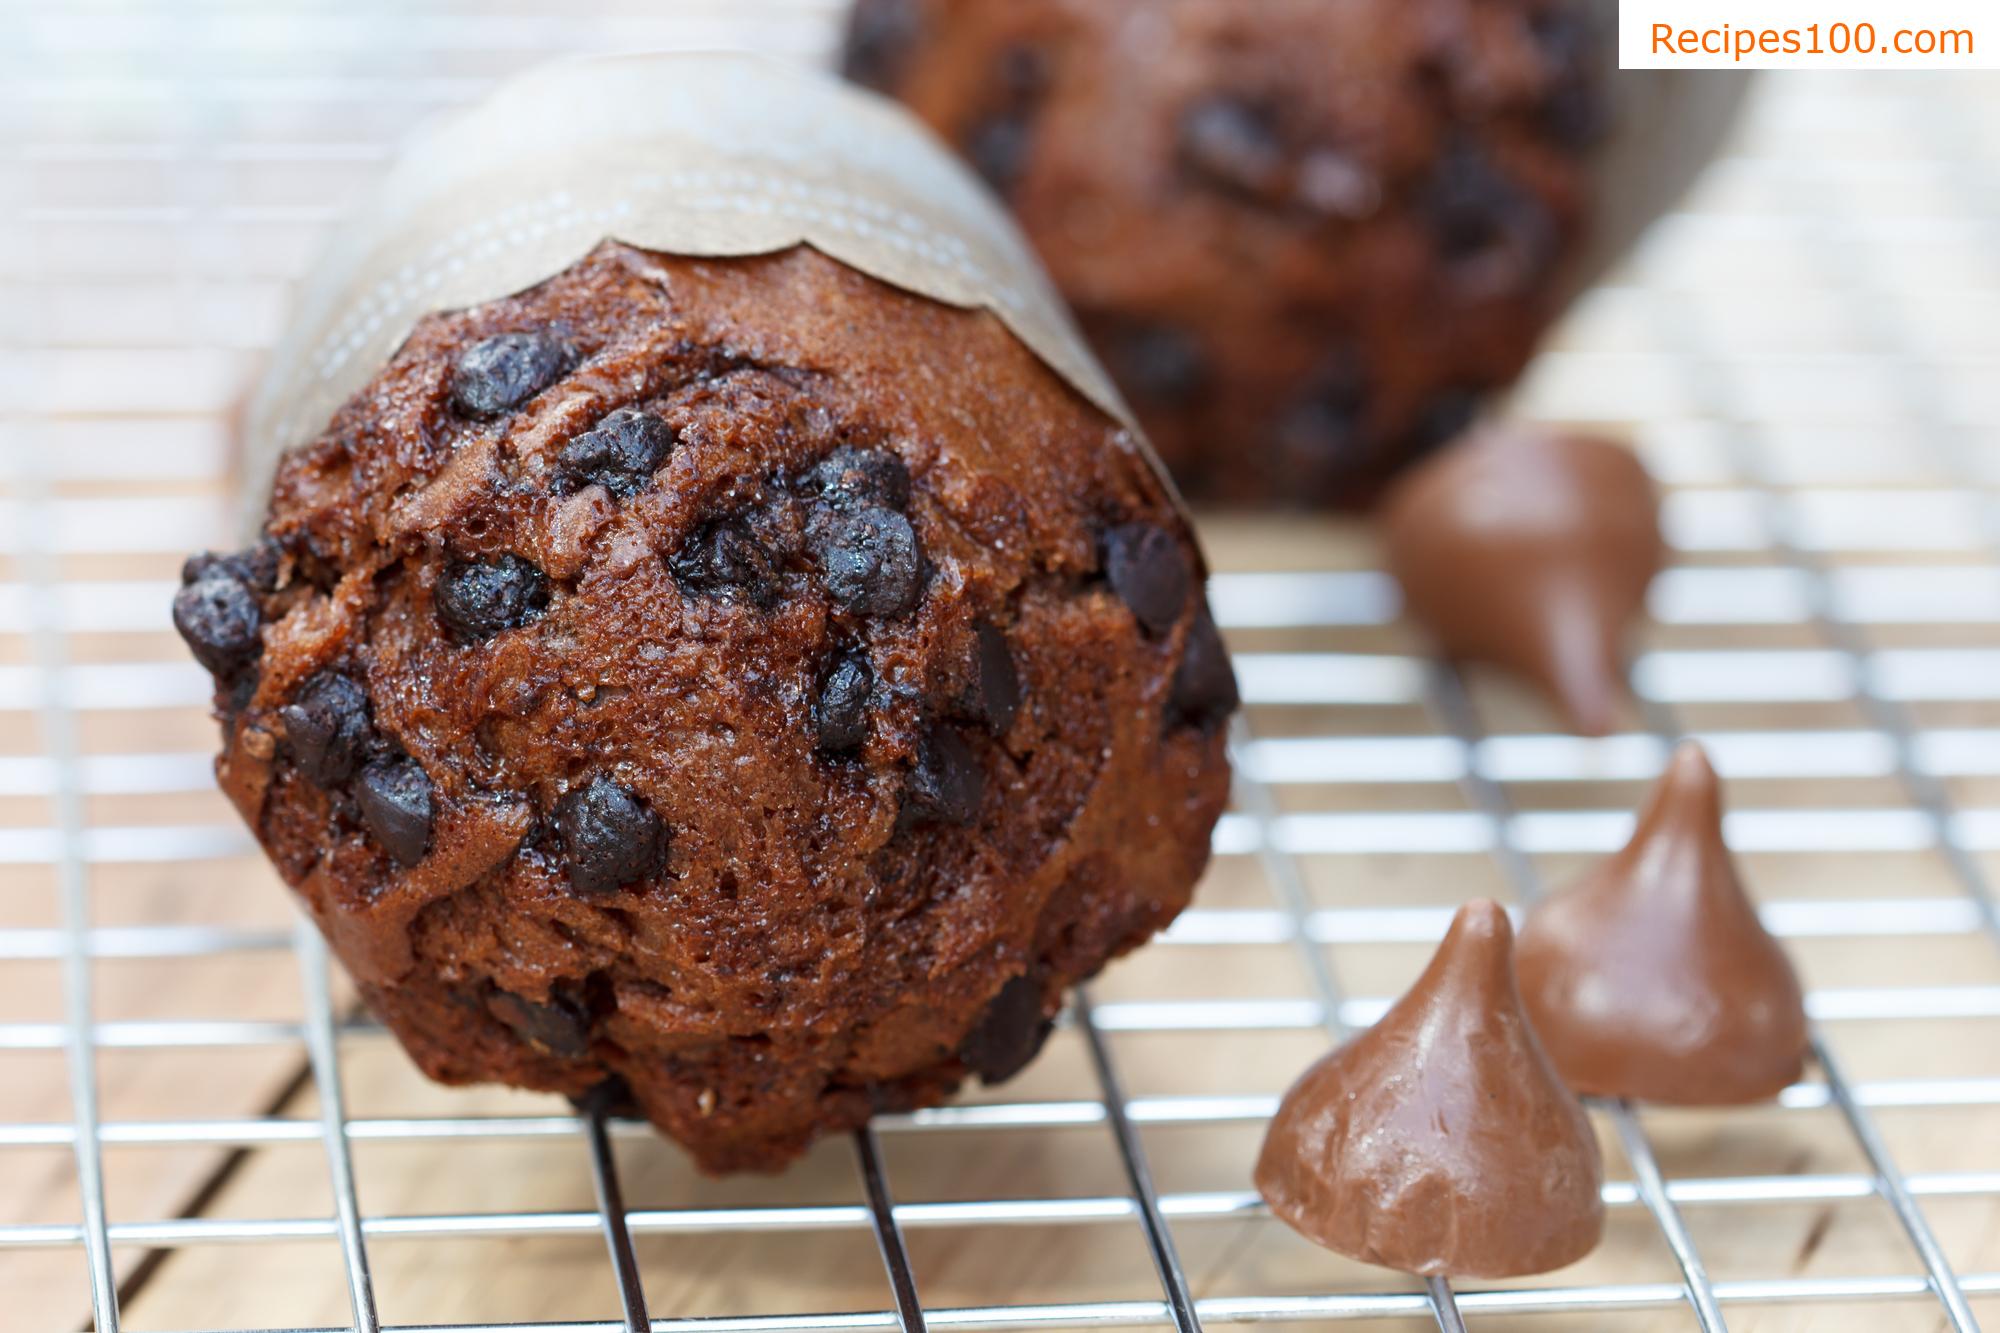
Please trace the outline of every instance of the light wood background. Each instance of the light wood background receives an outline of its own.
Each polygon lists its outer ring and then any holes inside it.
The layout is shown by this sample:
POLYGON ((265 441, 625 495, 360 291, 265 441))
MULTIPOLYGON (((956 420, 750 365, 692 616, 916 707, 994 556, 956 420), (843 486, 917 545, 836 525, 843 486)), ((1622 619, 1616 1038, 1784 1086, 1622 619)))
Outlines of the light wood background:
MULTIPOLYGON (((272 945, 200 957, 97 956, 87 970, 100 1024, 303 1018, 289 902, 201 774, 214 735, 164 611, 179 556, 222 535, 227 415, 331 215, 410 124, 550 50, 739 42, 816 58, 831 40, 832 0, 611 4, 580 16, 518 3, 258 7, 110 3, 12 5, 0 70, 0 883, 0 1134, 0 1330, 88 1327, 88 1279, 79 1244, 24 1244, 20 1227, 80 1223, 55 929, 62 921, 37 641, 31 539, 52 539, 85 786, 87 915, 104 956, 165 939, 154 927, 215 926, 272 934, 272 945)), ((1834 565, 1942 567, 1990 578, 2000 355, 2000 91, 1983 76, 1770 78, 1733 153, 1626 273, 1584 305, 1553 341, 1512 410, 1627 437, 1673 490, 1686 568, 1774 569, 1732 440, 1750 435, 1817 520, 1834 565), (1932 510, 1973 516, 1961 528, 1927 526, 1932 510), (1958 449, 1973 471, 1936 462, 1937 444, 1958 449)), ((1803 936, 1791 946, 1810 986, 1824 992, 1950 988, 1969 1016, 1825 1024, 1852 1080, 1885 1091, 1949 1079, 1971 1104, 1873 1110, 1898 1167, 1925 1179, 1924 1211, 1988 1322, 2000 1321, 2000 947, 1973 929, 1803 936)), ((597 1232, 372 1240, 381 1317, 394 1325, 614 1318, 617 1298, 597 1232)), ((639 1255, 655 1317, 884 1310, 890 1298, 868 1229, 639 1236, 639 1255)), ((128 1330, 341 1326, 350 1319, 339 1246, 327 1239, 116 1247, 128 1330)), ((1016 1227, 911 1226, 909 1245, 929 1307, 1159 1299, 1138 1226, 1131 1219, 1016 1227)), ((355 1139, 359 1200, 368 1218, 593 1210, 583 1141, 560 1136, 415 1143, 355 1139)), ((102 1159, 113 1226, 186 1218, 325 1221, 333 1205, 320 1144, 307 1138, 251 1147, 106 1145, 102 1159)), ((1686 1205, 1693 1239, 1718 1280, 1914 1276, 1921 1268, 1880 1198, 1686 1205)), ((290 1038, 230 1049, 106 1045, 93 1063, 106 1125, 317 1116, 300 1042, 290 1038)), ((882 1133, 898 1201, 1121 1197, 1127 1189, 1106 1129, 882 1133)), ((1643 1122, 1672 1180, 1866 1175, 1852 1137, 1832 1110, 1769 1108, 1725 1114, 1646 1111, 1643 1122)), ((1134 1097, 1277 1094, 1326 1042, 1310 1030, 1112 1034, 1112 1052, 1134 1097)), ((1266 1218, 1176 1219, 1173 1235, 1199 1297, 1409 1290, 1406 1280, 1322 1254, 1266 1218)), ((1752 886, 1772 904, 1897 899, 1932 913, 1964 892, 1936 848, 1745 854, 1752 886)), ((1114 967, 1095 988, 1098 1002, 1312 997, 1294 945, 1168 943, 1114 967)), ((861 1203, 849 1144, 830 1142, 782 1179, 700 1180, 668 1144, 630 1133, 616 1147, 633 1208, 861 1203)), ((1508 888, 1485 853, 1422 851, 1302 857, 1316 908, 1443 907, 1508 888)), ((382 1036, 358 1031, 340 1043, 348 1110, 355 1118, 561 1114, 561 1104, 505 1091, 430 1087, 382 1036)), ((1217 570, 1367 570, 1367 533, 1330 520, 1207 518, 1217 570)), ((1163 1193, 1242 1192, 1260 1125, 1147 1126, 1143 1141, 1163 1193)), ((1528 1286, 1677 1282, 1673 1260, 1644 1210, 1622 1206, 1596 1255, 1528 1286)), ((1251 709, 1259 736, 1422 737, 1439 719, 1415 703, 1251 709)), ((1935 1301, 1730 1306, 1738 1330, 1942 1328, 1935 1301)), ((1466 810, 1453 784, 1330 782, 1277 788, 1283 810, 1353 814, 1466 810)), ((1730 781, 1737 808, 1894 809, 1908 800, 1891 776, 1730 781)), ((1724 730, 1865 730, 1854 699, 1687 705, 1685 725, 1724 730)), ((1664 652, 1827 648, 1823 632, 1796 622, 1649 626, 1643 647, 1664 652)), ((1232 630, 1239 651, 1420 654, 1405 625, 1232 630)), ((1417 942, 1325 946, 1324 956, 1351 995, 1387 998, 1414 976, 1430 946, 1417 942)), ((968 1100, 1090 1100, 1098 1091, 1077 1035, 1066 1031, 1019 1081, 968 1100)), ((1871 648, 2000 648, 1993 618, 1957 608, 1956 623, 1865 624, 1871 648)), ((1509 794, 1529 811, 1628 810, 1640 783, 1521 784, 1509 794)), ((1275 906, 1255 857, 1220 856, 1197 901, 1211 913, 1275 906)), ((1472 1320, 1474 1328, 1693 1328, 1686 1309, 1472 1320)), ((1493 733, 1551 731, 1533 700, 1482 676, 1473 689, 1493 733)), ((2000 727, 1998 690, 1913 706, 1924 729, 2000 727)), ((1960 809, 2000 807, 1993 779, 1960 775, 1946 785, 1960 809)), ((1551 855, 1539 867, 1559 881, 1580 858, 1551 855)), ((1611 1177, 1631 1176, 1607 1131, 1611 1177)))

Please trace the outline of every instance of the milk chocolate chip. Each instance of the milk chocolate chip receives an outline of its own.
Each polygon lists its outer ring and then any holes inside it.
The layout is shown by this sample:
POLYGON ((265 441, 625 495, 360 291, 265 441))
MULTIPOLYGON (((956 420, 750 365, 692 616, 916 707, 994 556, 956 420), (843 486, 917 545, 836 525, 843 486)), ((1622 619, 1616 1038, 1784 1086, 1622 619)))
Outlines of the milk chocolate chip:
POLYGON ((1614 727, 1623 690, 1622 648, 1628 626, 1644 606, 1646 590, 1665 558, 1655 490, 1642 465, 1628 450, 1602 441, 1523 428, 1494 428, 1469 436, 1404 476, 1385 497, 1379 518, 1387 567, 1401 585, 1407 607, 1451 658, 1498 663, 1542 687, 1578 732, 1600 736, 1614 727))
POLYGON ((1538 1032, 1563 1077, 1579 1092, 1685 1105, 1735 1104, 1773 1097, 1801 1074, 1808 1037, 1801 988, 1784 950, 1766 931, 1740 883, 1722 834, 1722 808, 1716 775, 1698 743, 1680 745, 1639 816, 1637 831, 1624 849, 1592 868, 1573 886, 1539 903, 1523 924, 1518 957, 1523 997, 1538 1032))
POLYGON ((1461 907, 1439 950, 1418 980, 1375 1026, 1317 1062, 1283 1097, 1255 1167, 1256 1185, 1277 1216, 1309 1239, 1355 1259, 1418 1274, 1497 1278, 1544 1272, 1574 1262, 1595 1247, 1603 1226, 1602 1157, 1579 1101, 1561 1082, 1528 1023, 1514 975, 1511 929, 1503 909, 1483 899, 1461 907))

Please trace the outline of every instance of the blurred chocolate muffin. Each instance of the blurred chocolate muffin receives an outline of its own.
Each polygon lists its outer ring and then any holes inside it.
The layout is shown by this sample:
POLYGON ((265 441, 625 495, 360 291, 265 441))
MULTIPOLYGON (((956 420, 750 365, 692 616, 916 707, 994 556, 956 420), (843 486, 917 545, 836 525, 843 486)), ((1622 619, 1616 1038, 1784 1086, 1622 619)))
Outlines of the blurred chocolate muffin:
POLYGON ((859 0, 844 55, 849 76, 905 101, 961 151, 1008 201, 1181 484, 1193 497, 1236 504, 1364 504, 1397 467, 1458 433, 1485 394, 1514 380, 1558 308, 1564 279, 1581 245, 1591 150, 1601 133, 1599 37, 1584 0, 859 0))

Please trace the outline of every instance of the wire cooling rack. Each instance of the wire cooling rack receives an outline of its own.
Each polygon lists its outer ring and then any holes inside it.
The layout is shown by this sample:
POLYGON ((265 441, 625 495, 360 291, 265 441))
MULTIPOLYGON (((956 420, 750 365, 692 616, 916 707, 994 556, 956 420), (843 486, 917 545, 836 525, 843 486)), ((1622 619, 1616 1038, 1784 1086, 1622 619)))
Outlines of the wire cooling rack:
POLYGON ((1968 75, 1773 77, 1738 143, 1689 206, 1553 340, 1514 410, 1629 436, 1665 482, 1676 565, 1656 586, 1627 730, 1603 742, 1571 739, 1506 683, 1432 666, 1351 526, 1209 519, 1216 610, 1237 652, 1248 709, 1234 736, 1239 782, 1199 904, 1161 941, 1080 992, 1042 1060, 1016 1082, 828 1144, 777 1181, 700 1181, 650 1132, 518 1093, 432 1089, 367 1020, 211 788, 204 684, 164 624, 177 558, 224 533, 227 413, 337 207, 416 119, 549 52, 741 43, 823 59, 835 18, 830 0, 599 6, 585 16, 501 0, 420 5, 0 4, 0 773, 0 1328, 662 1328, 698 1333, 938 1328, 1210 1327, 1342 1320, 1377 1326, 1968 1329, 2000 1310, 2000 691, 2000 320, 2000 96, 1968 75), (1703 736, 1731 788, 1730 836, 1770 921, 1804 969, 1815 1023, 1813 1070, 1770 1107, 1711 1113, 1593 1105, 1609 1166, 1605 1246, 1562 1274, 1451 1291, 1323 1255, 1268 1219, 1246 1179, 1275 1094, 1332 1039, 1373 1019, 1415 974, 1459 901, 1480 892, 1523 902, 1622 840, 1641 789, 1681 733, 1703 736))

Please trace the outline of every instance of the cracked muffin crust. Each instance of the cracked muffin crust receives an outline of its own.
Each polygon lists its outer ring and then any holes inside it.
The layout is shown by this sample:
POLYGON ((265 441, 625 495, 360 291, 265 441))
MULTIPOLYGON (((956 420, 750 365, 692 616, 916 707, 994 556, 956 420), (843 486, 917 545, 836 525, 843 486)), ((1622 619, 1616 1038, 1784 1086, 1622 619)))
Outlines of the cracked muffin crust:
POLYGON ((963 154, 1009 204, 1168 465, 1191 496, 1235 503, 1345 505, 1366 502, 1392 471, 1459 432, 1483 395, 1514 380, 1557 308, 1563 267, 1580 248, 1588 160, 1604 120, 1597 37, 1581 0, 858 0, 845 49, 849 77, 903 100, 963 154))
POLYGON ((1201 591, 1202 559, 1180 512, 1134 441, 1033 357, 995 318, 901 293, 803 247, 768 257, 705 262, 610 244, 519 296, 423 319, 389 364, 279 470, 260 545, 188 562, 175 621, 217 683, 221 783, 377 1012, 431 1077, 627 1098, 711 1170, 778 1167, 820 1134, 943 1097, 968 1075, 1004 1079, 1032 1058, 1066 987, 1147 938, 1186 904, 1228 786, 1222 731, 1236 688, 1201 591))

